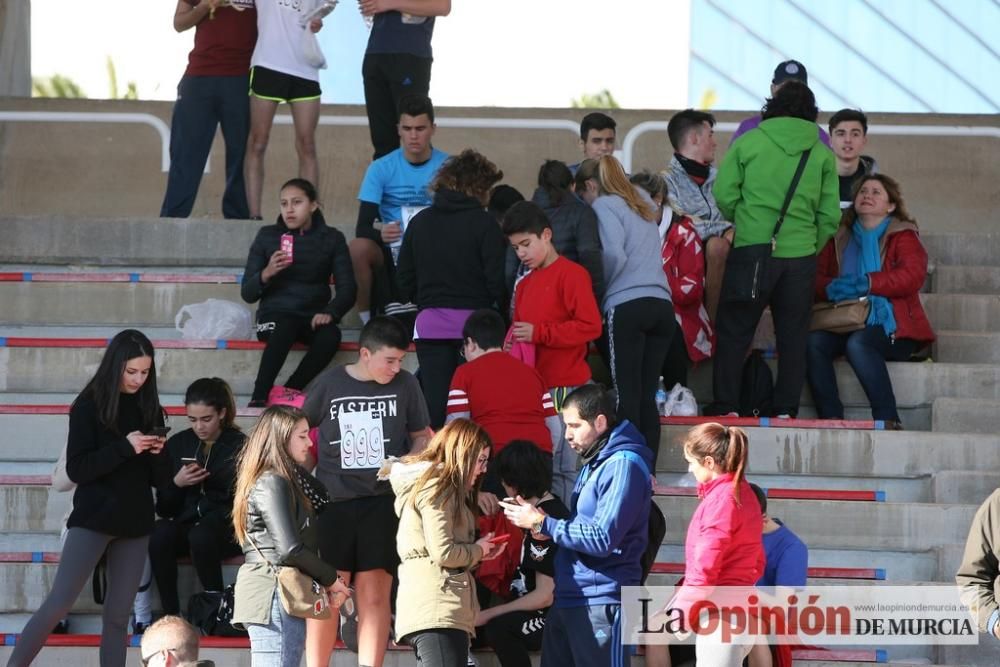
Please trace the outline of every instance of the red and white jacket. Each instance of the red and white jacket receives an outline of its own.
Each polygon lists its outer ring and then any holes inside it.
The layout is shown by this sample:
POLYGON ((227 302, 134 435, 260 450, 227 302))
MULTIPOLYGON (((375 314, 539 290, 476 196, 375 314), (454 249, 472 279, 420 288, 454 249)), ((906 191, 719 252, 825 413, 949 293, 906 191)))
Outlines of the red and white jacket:
POLYGON ((689 217, 675 218, 670 224, 665 235, 661 251, 663 266, 669 285, 676 319, 682 330, 689 359, 695 364, 713 356, 715 343, 715 333, 703 302, 704 298, 705 264, 702 242, 689 217))

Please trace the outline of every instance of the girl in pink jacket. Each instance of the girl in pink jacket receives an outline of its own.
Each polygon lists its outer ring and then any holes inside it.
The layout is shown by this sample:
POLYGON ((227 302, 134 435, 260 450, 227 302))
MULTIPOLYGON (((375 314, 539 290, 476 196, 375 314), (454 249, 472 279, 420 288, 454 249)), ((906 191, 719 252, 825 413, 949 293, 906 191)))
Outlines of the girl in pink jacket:
MULTIPOLYGON (((761 539, 762 529, 761 508, 745 477, 748 454, 748 436, 742 429, 723 426, 717 423, 707 423, 691 428, 684 445, 684 452, 690 471, 697 480, 700 502, 689 524, 685 542, 685 573, 683 584, 670 605, 687 613, 696 602, 710 595, 717 586, 753 587, 762 574, 765 560, 761 539)), ((751 643, 721 642, 717 634, 698 634, 696 641, 697 664, 716 667, 739 666, 751 647, 751 643)))

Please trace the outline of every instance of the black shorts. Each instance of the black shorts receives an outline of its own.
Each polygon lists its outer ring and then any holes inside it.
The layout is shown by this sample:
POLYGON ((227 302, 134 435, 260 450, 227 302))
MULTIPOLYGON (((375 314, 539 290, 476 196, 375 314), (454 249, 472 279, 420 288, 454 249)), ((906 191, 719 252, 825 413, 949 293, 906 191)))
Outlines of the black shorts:
POLYGON ((319 82, 276 71, 264 67, 256 66, 251 68, 250 79, 250 94, 256 97, 277 102, 286 102, 291 103, 319 99, 321 95, 319 82))
POLYGON ((354 573, 364 571, 382 569, 394 575, 399 564, 396 542, 398 520, 394 508, 394 495, 385 495, 332 502, 318 517, 320 555, 323 560, 340 570, 354 573))

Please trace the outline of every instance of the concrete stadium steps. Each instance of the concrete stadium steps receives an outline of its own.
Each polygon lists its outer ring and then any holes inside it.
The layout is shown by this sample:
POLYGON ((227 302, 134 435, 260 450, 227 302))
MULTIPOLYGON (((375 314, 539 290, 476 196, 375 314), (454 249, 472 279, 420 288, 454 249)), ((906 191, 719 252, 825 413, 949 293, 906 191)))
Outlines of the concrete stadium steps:
POLYGON ((1 216, 0 223, 7 238, 18 242, 4 244, 0 251, 0 262, 8 264, 22 264, 28 261, 43 264, 93 265, 99 266, 224 267, 242 268, 245 264, 249 248, 258 230, 267 223, 260 221, 241 221, 210 219, 169 219, 150 217, 125 218, 60 216, 30 217, 1 216))
POLYGON ((155 283, 98 283, 0 282, 0 301, 9 305, 0 316, 0 323, 27 325, 76 325, 97 322, 127 321, 131 327, 173 326, 175 316, 182 306, 199 303, 211 298, 232 301, 252 310, 253 306, 242 301, 239 284, 155 283))
MULTIPOLYGON (((38 392, 74 392, 83 387, 96 370, 104 350, 99 346, 87 348, 46 348, 30 347, 20 348, 6 347, 0 348, 0 391, 21 393, 38 392)), ((208 376, 220 377, 228 381, 236 394, 251 394, 260 358, 260 350, 166 349, 157 349, 158 386, 163 393, 182 394, 193 379, 208 376)), ((302 351, 292 350, 278 378, 278 384, 288 377, 303 355, 302 351)), ((332 364, 352 363, 357 357, 356 349, 345 349, 335 356, 332 364)), ((404 361, 404 367, 411 371, 416 370, 416 355, 410 353, 404 361)))
POLYGON ((995 294, 1000 290, 1000 266, 977 266, 966 263, 962 265, 945 265, 937 267, 931 279, 932 291, 941 294, 978 294, 982 295, 995 294))
MULTIPOLYGON (((829 547, 809 545, 809 566, 817 568, 841 568, 864 569, 877 568, 885 571, 885 580, 891 582, 914 581, 951 581, 962 556, 963 544, 946 545, 927 550, 853 549, 839 546, 829 547)), ((662 543, 656 557, 656 563, 682 563, 685 559, 684 543, 668 541, 662 543)), ((786 523, 794 531, 799 531, 797 526, 786 523)), ((785 520, 782 514, 774 514, 778 519, 785 520)))
POLYGON ((940 363, 964 363, 991 364, 1000 363, 1000 332, 971 332, 944 330, 938 330, 934 349, 933 360, 940 363))
POLYGON ((976 433, 991 435, 1000 432, 1000 401, 984 399, 939 397, 935 399, 932 405, 932 430, 940 432, 953 432, 976 433))
MULTIPOLYGON (((891 503, 861 503, 838 501, 794 501, 776 500, 769 503, 769 511, 783 519, 809 546, 851 549, 928 550, 946 543, 964 543, 972 517, 979 505, 962 505, 891 503)), ((698 502, 698 498, 672 498, 656 497, 656 501, 667 519, 667 531, 664 541, 679 544, 684 542, 687 526, 698 502)))
POLYGON ((931 260, 937 265, 967 265, 1000 266, 1000 234, 993 232, 969 232, 963 233, 945 232, 921 233, 921 240, 927 251, 931 260))
MULTIPOLYGON (((95 369, 103 352, 98 341, 91 341, 95 347, 79 348, 55 347, 0 347, 0 392, 71 392, 83 386, 95 369)), ((939 396, 1000 399, 1000 364, 981 364, 889 362, 889 369, 900 408, 922 408, 928 412, 932 401, 939 396)), ((226 378, 238 394, 250 393, 259 360, 259 350, 209 349, 160 349, 157 356, 159 386, 164 393, 182 393, 192 378, 209 375, 226 378)), ((868 402, 852 370, 844 359, 834 362, 844 405, 868 410, 868 402)), ((707 362, 690 373, 690 385, 700 402, 707 402, 711 394, 711 364, 707 362)), ((338 354, 333 363, 347 363, 356 358, 356 352, 345 350, 338 354)), ((416 368, 416 355, 410 354, 404 362, 410 371, 416 368)), ((292 351, 285 368, 297 363, 301 352, 292 351)), ((177 345, 201 345, 208 347, 208 343, 184 341, 177 345)), ((811 396, 804 390, 803 405, 811 405, 811 396)))
MULTIPOLYGON (((37 660, 31 664, 35 667, 63 667, 67 664, 97 664, 98 649, 90 647, 46 647, 38 656, 37 660)), ((202 649, 199 656, 202 660, 212 660, 217 667, 251 667, 250 653, 248 649, 202 649)), ((384 667, 418 667, 412 653, 390 653, 385 658, 384 667)), ((859 662, 801 661, 797 660, 793 663, 798 667, 869 667, 873 663, 859 662)), ((331 662, 332 667, 355 667, 357 663, 357 655, 346 651, 336 651, 331 662)), ((477 653, 476 657, 482 667, 500 667, 494 656, 477 653)), ((130 648, 128 652, 127 665, 139 664, 140 657, 139 648, 130 648)), ((0 661, 6 662, 13 648, 0 647, 0 661)), ((643 658, 635 658, 632 663, 636 667, 644 665, 643 658)), ((532 664, 536 667, 540 664, 540 656, 533 656, 532 664)))
POLYGON ((975 332, 1000 332, 1000 294, 960 294, 922 293, 921 298, 922 304, 933 327, 938 331, 975 332))
MULTIPOLYGON (((29 614, 38 609, 51 589, 58 563, 1 563, 0 568, 0 589, 6 592, 0 600, 0 620, 6 614, 18 613, 29 614)), ((193 567, 188 564, 179 564, 178 588, 182 607, 190 595, 200 590, 193 567)), ((72 613, 101 614, 101 606, 95 603, 89 585, 86 585, 72 608, 72 613)), ((223 569, 224 579, 227 584, 235 581, 238 565, 225 565, 223 569)), ((154 609, 160 609, 158 595, 154 593, 154 609)), ((20 631, 3 628, 0 632, 20 631)))
MULTIPOLYGON (((785 497, 798 491, 806 493, 819 490, 828 498, 836 498, 838 493, 850 493, 864 496, 856 500, 863 502, 932 502, 932 480, 931 476, 905 477, 868 477, 828 476, 799 474, 792 475, 766 474, 748 471, 748 479, 768 492, 769 500, 785 497), (873 500, 867 496, 877 496, 873 500)), ((690 488, 693 494, 696 485, 692 475, 680 472, 659 472, 657 476, 658 483, 665 486, 690 488)))
MULTIPOLYGON (((934 399, 940 396, 983 398, 1000 398, 1000 365, 978 364, 940 363, 928 362, 889 362, 888 367, 898 405, 902 408, 929 407, 934 399)), ((868 402, 854 373, 845 360, 839 360, 834 363, 841 398, 845 405, 868 407, 868 402)), ((711 364, 705 363, 689 373, 689 384, 699 401, 707 400, 711 395, 711 364)), ((804 389, 802 405, 812 405, 811 395, 804 389)), ((769 360, 769 364, 775 371, 777 366, 776 360, 769 360)))
MULTIPOLYGON (((98 648, 94 646, 48 646, 40 652, 37 659, 32 663, 33 667, 63 667, 67 664, 97 664, 98 648)), ((250 667, 251 661, 249 647, 237 648, 202 648, 199 653, 199 659, 214 661, 217 667, 250 667)), ((384 667, 418 667, 411 648, 388 651, 383 663, 384 667)), ((346 650, 336 650, 331 661, 332 667, 355 667, 357 663, 357 655, 346 650)), ((477 652, 476 656, 482 667, 500 667, 492 652, 477 652)), ((138 648, 128 648, 127 665, 136 665, 140 663, 141 656, 138 648)), ((0 661, 6 661, 13 648, 0 647, 0 661)), ((532 664, 536 667, 540 664, 540 654, 533 656, 532 664)), ((73 635, 67 635, 66 641, 72 641, 73 635)), ((638 666, 643 664, 641 660, 633 664, 638 666)), ((95 622, 99 625, 99 619, 94 618, 95 622)))
MULTIPOLYGON (((911 478, 930 476, 942 471, 1000 471, 1000 436, 902 431, 866 431, 776 428, 758 428, 748 430, 750 440, 748 474, 840 476, 844 477, 911 478)), ((683 457, 682 441, 687 427, 666 426, 661 429, 661 440, 657 468, 661 472, 684 473, 688 469, 683 457)))
MULTIPOLYGON (((846 501, 826 501, 773 500, 768 509, 792 526, 807 543, 817 547, 865 549, 927 550, 945 543, 957 544, 965 541, 969 523, 978 505, 965 504, 865 503, 846 501)), ((17 532, 59 532, 63 519, 71 504, 71 494, 57 492, 47 486, 11 484, 0 487, 0 504, 6 511, 0 518, 0 533, 17 532)), ((665 541, 679 544, 684 542, 684 532, 698 501, 696 497, 675 497, 657 496, 656 501, 667 517, 668 531, 665 541)))

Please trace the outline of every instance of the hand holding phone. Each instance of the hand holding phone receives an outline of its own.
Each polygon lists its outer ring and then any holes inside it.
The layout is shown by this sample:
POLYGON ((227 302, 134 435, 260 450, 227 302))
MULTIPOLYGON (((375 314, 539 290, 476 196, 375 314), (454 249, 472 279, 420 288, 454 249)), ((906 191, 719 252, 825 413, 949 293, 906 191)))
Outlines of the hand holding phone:
POLYGON ((190 458, 181 458, 182 466, 175 476, 173 480, 174 485, 181 488, 192 486, 200 483, 206 479, 210 474, 196 459, 190 458))
POLYGON ((165 438, 172 428, 168 426, 156 426, 151 429, 148 435, 157 436, 155 437, 165 438))

